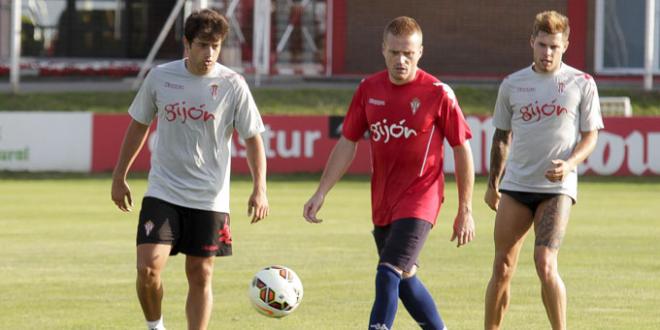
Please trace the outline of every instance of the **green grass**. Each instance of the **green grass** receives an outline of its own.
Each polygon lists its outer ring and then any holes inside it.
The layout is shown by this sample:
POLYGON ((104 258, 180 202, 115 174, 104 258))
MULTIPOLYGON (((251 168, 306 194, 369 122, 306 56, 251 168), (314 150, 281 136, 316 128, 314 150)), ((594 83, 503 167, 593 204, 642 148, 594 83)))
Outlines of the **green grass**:
MULTIPOLYGON (((322 89, 308 88, 294 89, 272 88, 254 88, 252 92, 262 114, 272 115, 276 114, 321 115, 343 115, 351 100, 354 90, 350 88, 322 89)), ((20 110, 24 111, 41 110, 66 111, 89 111, 107 113, 125 113, 134 96, 135 92, 69 92, 67 93, 35 93, 15 95, 8 94, 0 96, 0 111, 7 110, 20 110)), ((466 114, 477 115, 491 115, 497 94, 496 88, 478 88, 455 86, 455 92, 463 110, 466 114)), ((609 90, 605 89, 600 91, 603 96, 630 96, 635 116, 643 116, 660 115, 660 92, 645 92, 637 90, 609 90)))
MULTIPOLYGON (((10 94, 0 95, 0 111, 6 110, 15 111, 51 110, 56 111, 89 111, 103 113, 125 113, 132 102, 135 92, 68 92, 66 93, 35 93, 14 95, 10 94)), ((353 89, 272 89, 260 88, 252 91, 262 114, 293 114, 340 115, 345 113, 352 96, 353 89)))
MULTIPOLYGON (((234 179, 232 185, 232 227, 234 238, 234 257, 216 259, 214 283, 215 304, 210 329, 364 329, 371 305, 376 253, 370 234, 368 181, 363 177, 351 177, 340 182, 329 195, 320 214, 324 221, 321 225, 307 224, 301 217, 302 205, 315 188, 316 176, 275 176, 268 181, 272 215, 262 223, 250 225, 244 211, 251 183, 244 178, 234 179), (282 320, 269 319, 256 313, 247 301, 247 287, 253 273, 271 263, 291 266, 302 277, 305 293, 301 308, 282 320)), ((141 329, 144 325, 134 288, 135 230, 137 211, 127 214, 118 211, 109 200, 109 176, 53 175, 29 175, 0 173, 0 322, 2 329, 141 329)), ((589 179, 581 182, 579 202, 573 209, 568 231, 560 256, 560 270, 569 293, 568 325, 570 329, 656 329, 660 321, 660 268, 659 251, 660 179, 589 179)), ((420 275, 438 302, 440 311, 451 329, 478 329, 482 327, 484 290, 490 274, 493 249, 492 236, 493 214, 481 201, 485 183, 481 178, 476 184, 474 214, 477 225, 477 239, 468 246, 457 249, 448 239, 457 201, 454 182, 447 183, 447 200, 441 212, 439 224, 433 231, 422 254, 420 275)), ((540 291, 533 265, 529 238, 521 255, 519 267, 513 282, 511 307, 504 323, 507 329, 549 329, 540 297, 540 291)), ((182 255, 170 259, 164 276, 165 286, 164 316, 169 329, 185 329, 184 305, 186 289, 182 255)), ((144 175, 134 175, 129 180, 135 196, 141 197, 147 187, 144 175)), ((396 329, 417 329, 401 306, 395 324, 396 329)))

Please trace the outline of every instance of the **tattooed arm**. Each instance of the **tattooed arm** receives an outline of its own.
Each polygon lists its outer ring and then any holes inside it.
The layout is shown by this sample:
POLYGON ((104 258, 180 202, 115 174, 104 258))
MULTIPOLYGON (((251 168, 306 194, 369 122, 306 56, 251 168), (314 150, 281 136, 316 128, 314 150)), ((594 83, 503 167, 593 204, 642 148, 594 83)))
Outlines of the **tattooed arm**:
POLYGON ((497 210, 500 198, 499 188, 499 184, 501 177, 504 173, 504 168, 506 160, 508 156, 509 146, 511 138, 511 131, 505 131, 497 128, 494 134, 492 142, 490 166, 487 191, 486 191, 484 199, 487 205, 493 210, 497 210))

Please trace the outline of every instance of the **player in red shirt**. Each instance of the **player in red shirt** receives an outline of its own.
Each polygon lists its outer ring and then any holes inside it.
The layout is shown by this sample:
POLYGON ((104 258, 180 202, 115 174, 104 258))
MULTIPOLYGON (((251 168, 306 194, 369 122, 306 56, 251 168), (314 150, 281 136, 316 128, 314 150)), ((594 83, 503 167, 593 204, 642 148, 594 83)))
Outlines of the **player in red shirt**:
POLYGON ((373 232, 380 258, 376 276, 376 294, 368 329, 391 329, 395 317, 399 297, 411 315, 423 329, 446 329, 429 292, 415 275, 417 268, 417 259, 430 230, 435 223, 443 198, 444 183, 443 166, 443 140, 447 140, 454 152, 459 201, 459 207, 453 228, 452 241, 456 239, 458 247, 466 244, 474 238, 474 223, 471 212, 474 171, 469 141, 471 133, 452 90, 437 79, 418 68, 417 64, 422 55, 422 30, 413 18, 399 17, 388 23, 383 36, 383 53, 387 69, 363 80, 357 89, 343 124, 342 136, 332 151, 317 190, 304 207, 304 218, 311 223, 322 222, 316 216, 328 192, 341 177, 353 160, 359 139, 369 130, 373 170, 371 184, 373 232))

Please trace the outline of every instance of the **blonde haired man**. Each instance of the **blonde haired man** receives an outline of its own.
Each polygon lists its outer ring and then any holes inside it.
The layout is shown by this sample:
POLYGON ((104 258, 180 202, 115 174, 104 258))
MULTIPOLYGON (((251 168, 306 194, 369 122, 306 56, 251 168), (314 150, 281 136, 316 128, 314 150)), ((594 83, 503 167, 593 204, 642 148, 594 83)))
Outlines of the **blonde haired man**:
POLYGON ((316 217, 328 192, 344 173, 352 161, 359 141, 367 130, 370 134, 371 158, 373 171, 371 183, 373 234, 379 257, 375 281, 375 295, 368 330, 391 330, 395 318, 399 299, 422 329, 442 330, 446 328, 432 297, 416 274, 419 255, 430 231, 435 224, 444 196, 443 153, 443 140, 447 140, 454 154, 459 200, 459 207, 454 221, 452 239, 460 246, 467 244, 474 238, 474 222, 471 212, 472 193, 474 176, 472 157, 469 141, 471 132, 451 88, 417 66, 423 52, 421 27, 411 17, 397 17, 385 27, 382 48, 386 69, 364 79, 356 91, 343 124, 342 136, 332 151, 317 190, 304 206, 303 214, 307 221, 318 224, 321 220, 316 217))
POLYGON ((485 329, 499 329, 509 304, 510 284, 524 239, 530 227, 534 226, 535 240, 534 257, 537 274, 541 282, 541 295, 552 329, 566 329, 566 289, 557 269, 557 256, 568 223, 571 206, 577 201, 577 166, 587 158, 596 145, 598 130, 603 128, 596 85, 592 77, 563 63, 562 56, 568 47, 569 25, 566 17, 554 11, 547 11, 536 15, 530 42, 533 52, 533 65, 507 76, 500 86, 492 123, 497 127, 493 137, 489 179, 484 201, 496 212, 494 235, 495 251, 492 276, 488 285, 485 301, 485 329))

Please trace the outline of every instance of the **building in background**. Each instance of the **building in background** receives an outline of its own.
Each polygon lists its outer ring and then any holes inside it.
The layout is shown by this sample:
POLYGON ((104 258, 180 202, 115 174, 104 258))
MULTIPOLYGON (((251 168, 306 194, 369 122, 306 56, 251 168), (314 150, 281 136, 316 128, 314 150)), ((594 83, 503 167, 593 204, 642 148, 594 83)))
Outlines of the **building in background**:
MULTIPOLYGON (((380 50, 382 28, 395 16, 406 15, 416 18, 423 27, 425 52, 420 65, 428 71, 443 77, 498 78, 521 67, 530 60, 529 40, 533 15, 540 11, 553 9, 567 14, 571 24, 570 48, 564 58, 568 64, 601 77, 641 76, 644 71, 644 52, 645 0, 480 0, 462 1, 440 0, 272 0, 270 74, 328 75, 332 76, 361 75, 381 69, 380 50)), ((28 60, 49 63, 60 61, 71 63, 110 60, 129 60, 140 62, 145 59, 177 0, 23 0, 22 56, 28 60)), ((223 46, 221 62, 247 73, 252 72, 252 41, 254 0, 206 0, 208 6, 226 14, 232 26, 232 33, 223 46)), ((156 56, 156 61, 167 61, 180 57, 183 49, 181 39, 185 9, 177 19, 156 56)), ((0 0, 0 76, 8 55, 8 15, 10 0, 0 0)), ((659 42, 655 42, 654 73, 660 73, 659 42)), ((660 30, 656 24, 654 40, 660 41, 660 30)))

